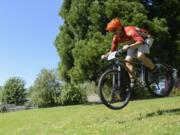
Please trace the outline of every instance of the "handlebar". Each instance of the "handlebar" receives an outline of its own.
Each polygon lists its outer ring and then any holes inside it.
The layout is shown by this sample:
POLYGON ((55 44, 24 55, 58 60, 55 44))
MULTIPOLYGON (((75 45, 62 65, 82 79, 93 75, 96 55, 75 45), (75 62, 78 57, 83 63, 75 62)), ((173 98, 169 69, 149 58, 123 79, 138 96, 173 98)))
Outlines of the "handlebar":
POLYGON ((117 50, 115 56, 117 57, 121 56, 119 55, 125 52, 123 49, 119 49, 118 52, 117 50))
POLYGON ((116 58, 120 56, 120 54, 121 54, 126 51, 122 50, 124 49, 120 49, 118 50, 113 52, 109 54, 107 54, 109 55, 103 58, 104 60, 108 60, 108 61, 116 58))

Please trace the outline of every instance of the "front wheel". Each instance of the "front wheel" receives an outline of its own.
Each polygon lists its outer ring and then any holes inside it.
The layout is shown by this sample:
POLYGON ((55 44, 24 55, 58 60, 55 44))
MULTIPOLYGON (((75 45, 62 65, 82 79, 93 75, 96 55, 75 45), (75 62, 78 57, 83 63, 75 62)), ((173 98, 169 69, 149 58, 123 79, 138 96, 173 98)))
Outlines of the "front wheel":
POLYGON ((127 105, 130 99, 131 94, 130 87, 130 81, 129 76, 125 70, 121 70, 121 71, 110 69, 103 73, 101 77, 100 78, 98 86, 99 95, 103 104, 107 106, 108 108, 116 110, 121 109, 127 105))
POLYGON ((170 93, 173 87, 173 81, 174 83, 173 79, 172 74, 171 74, 166 66, 162 64, 156 64, 156 65, 158 68, 158 76, 156 78, 156 82, 151 82, 151 78, 155 76, 150 72, 146 71, 146 78, 145 76, 146 83, 148 87, 148 90, 154 95, 160 97, 164 97, 169 96, 170 93))

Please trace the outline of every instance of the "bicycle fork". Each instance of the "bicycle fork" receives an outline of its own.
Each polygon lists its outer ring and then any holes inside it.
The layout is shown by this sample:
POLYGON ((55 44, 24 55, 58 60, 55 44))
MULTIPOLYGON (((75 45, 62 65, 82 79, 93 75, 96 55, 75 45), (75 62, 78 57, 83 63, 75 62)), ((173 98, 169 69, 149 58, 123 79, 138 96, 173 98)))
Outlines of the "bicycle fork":
MULTIPOLYGON (((121 84, 120 79, 120 74, 119 71, 116 75, 114 72, 112 80, 112 92, 111 90, 112 101, 116 99, 116 95, 115 97, 117 91, 120 87, 120 82, 121 84)), ((120 71, 120 66, 118 66, 118 68, 114 66, 113 65, 113 69, 116 70, 120 71)))
POLYGON ((119 65, 118 68, 114 66, 113 65, 113 69, 117 69, 119 71, 117 75, 115 74, 113 74, 113 80, 112 84, 113 88, 113 91, 116 90, 116 86, 118 88, 120 88, 120 82, 121 84, 120 79, 120 73, 119 73, 121 69, 121 67, 119 65))

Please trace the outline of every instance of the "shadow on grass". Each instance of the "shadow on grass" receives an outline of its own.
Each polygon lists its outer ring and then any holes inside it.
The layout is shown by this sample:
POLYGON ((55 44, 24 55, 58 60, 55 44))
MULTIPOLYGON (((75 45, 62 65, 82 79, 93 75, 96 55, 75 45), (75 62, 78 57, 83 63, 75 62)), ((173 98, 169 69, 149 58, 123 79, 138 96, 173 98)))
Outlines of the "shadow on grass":
POLYGON ((139 114, 141 115, 137 118, 135 119, 137 120, 141 120, 146 118, 155 117, 163 115, 180 115, 180 108, 176 108, 174 109, 170 109, 162 110, 158 110, 154 112, 148 113, 144 115, 139 114))
POLYGON ((138 117, 130 120, 125 120, 119 121, 116 123, 120 124, 123 124, 129 122, 136 121, 134 120, 138 121, 148 118, 160 116, 163 115, 161 116, 166 115, 180 115, 180 108, 176 108, 174 109, 170 109, 162 110, 158 110, 154 112, 148 113, 144 115, 143 115, 140 113, 138 117))
POLYGON ((163 115, 167 115, 165 114, 169 115, 173 115, 171 114, 175 115, 173 114, 178 115, 180 114, 180 108, 175 108, 177 109, 170 109, 162 110, 158 110, 155 112, 148 113, 144 116, 147 117, 153 117, 163 115))

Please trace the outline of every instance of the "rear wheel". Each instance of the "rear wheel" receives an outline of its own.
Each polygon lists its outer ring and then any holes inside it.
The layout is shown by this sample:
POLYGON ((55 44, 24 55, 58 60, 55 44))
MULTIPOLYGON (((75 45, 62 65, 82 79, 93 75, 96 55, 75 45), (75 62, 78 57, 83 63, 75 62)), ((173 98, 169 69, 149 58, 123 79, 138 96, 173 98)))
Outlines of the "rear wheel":
POLYGON ((131 94, 130 87, 130 81, 129 76, 125 70, 117 71, 119 70, 114 70, 110 69, 112 70, 106 70, 108 71, 104 72, 100 78, 98 86, 99 93, 101 100, 105 106, 106 105, 109 108, 114 110, 121 109, 127 105, 130 99, 131 94))
POLYGON ((171 72, 170 74, 168 68, 162 64, 156 64, 156 65, 158 68, 158 75, 156 79, 158 81, 154 82, 151 82, 151 77, 152 79, 153 75, 151 72, 146 71, 146 75, 145 79, 148 87, 148 90, 154 95, 160 97, 165 97, 169 95, 173 87, 173 78, 171 72))

